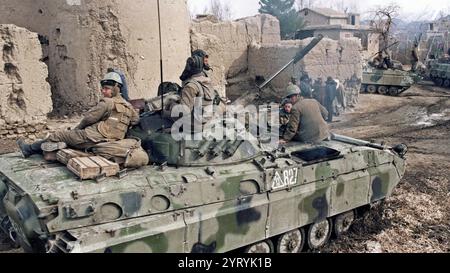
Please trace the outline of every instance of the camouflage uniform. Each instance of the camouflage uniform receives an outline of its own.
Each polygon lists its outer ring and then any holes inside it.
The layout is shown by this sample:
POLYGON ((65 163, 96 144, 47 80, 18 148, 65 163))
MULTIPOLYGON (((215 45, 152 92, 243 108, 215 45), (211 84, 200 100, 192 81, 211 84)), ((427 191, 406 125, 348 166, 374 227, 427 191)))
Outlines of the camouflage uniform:
POLYGON ((124 139, 129 126, 138 124, 139 119, 139 115, 128 102, 125 101, 120 95, 112 98, 102 98, 99 104, 86 113, 82 121, 74 130, 64 131, 59 131, 49 136, 47 140, 53 142, 64 142, 70 147, 77 149, 85 149, 93 146, 98 143, 105 142, 116 141, 124 139))
POLYGON ((380 54, 378 55, 373 59, 372 66, 379 69, 383 69, 384 67, 383 68, 384 63, 383 56, 380 54))
POLYGON ((284 141, 289 141, 293 140, 304 142, 319 142, 324 140, 330 136, 328 126, 324 119, 327 117, 328 113, 326 109, 313 99, 303 99, 294 104, 292 110, 289 122, 287 126, 286 131, 283 137, 284 141))
POLYGON ((181 94, 181 105, 186 106, 193 115, 193 121, 200 122, 204 125, 210 120, 204 116, 201 117, 202 113, 197 113, 194 114, 195 98, 202 98, 202 110, 208 107, 212 107, 215 103, 215 100, 217 95, 215 91, 211 85, 211 81, 209 77, 204 76, 204 72, 193 76, 187 80, 183 84, 183 88, 181 94))

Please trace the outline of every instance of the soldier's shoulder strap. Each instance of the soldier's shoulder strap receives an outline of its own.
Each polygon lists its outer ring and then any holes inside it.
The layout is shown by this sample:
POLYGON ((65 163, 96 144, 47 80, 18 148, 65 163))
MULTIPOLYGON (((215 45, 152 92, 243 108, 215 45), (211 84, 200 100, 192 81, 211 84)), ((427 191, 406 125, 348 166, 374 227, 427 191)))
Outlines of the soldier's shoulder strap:
POLYGON ((204 95, 204 89, 203 91, 204 86, 205 85, 203 85, 198 81, 192 78, 192 79, 187 80, 185 84, 185 86, 189 84, 192 84, 196 86, 199 91, 199 97, 203 97, 204 95))
POLYGON ((113 98, 109 98, 103 97, 105 98, 100 99, 100 102, 104 102, 107 105, 108 109, 112 109, 114 107, 115 103, 114 99, 113 98))

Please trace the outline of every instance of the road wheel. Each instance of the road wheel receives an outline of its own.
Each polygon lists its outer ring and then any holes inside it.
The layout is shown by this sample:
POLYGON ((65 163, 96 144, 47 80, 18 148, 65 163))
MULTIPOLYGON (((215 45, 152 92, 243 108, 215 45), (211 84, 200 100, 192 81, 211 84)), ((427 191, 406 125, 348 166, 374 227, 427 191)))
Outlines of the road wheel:
POLYGON ((332 229, 331 221, 328 219, 326 220, 318 223, 312 224, 309 228, 307 238, 308 245, 310 249, 315 250, 320 248, 326 244, 330 238, 331 237, 332 229))
POLYGON ((367 92, 373 94, 375 94, 377 91, 377 87, 373 85, 369 85, 367 88, 367 92))
POLYGON ((435 82, 437 86, 442 86, 444 82, 445 81, 441 78, 437 78, 435 82))
POLYGON ((300 253, 302 250, 304 246, 305 242, 305 233, 303 229, 298 229, 284 234, 280 236, 278 240, 277 247, 276 249, 277 253, 300 253))
POLYGON ((399 95, 399 88, 397 87, 390 87, 388 93, 390 94, 388 95, 395 96, 399 95))
POLYGON ((444 79, 443 86, 447 88, 450 87, 450 79, 446 79, 445 81, 444 79))
POLYGON ((381 86, 378 88, 378 92, 383 95, 386 95, 387 94, 389 90, 387 86, 381 86))
POLYGON ((341 237, 344 233, 348 232, 355 219, 355 215, 354 211, 350 211, 339 215, 335 218, 334 225, 334 232, 337 238, 341 237))
POLYGON ((367 92, 366 88, 367 90, 367 86, 365 85, 361 85, 360 92, 361 93, 366 93, 367 92))
POLYGON ((270 240, 266 240, 252 245, 246 248, 244 252, 245 253, 272 253, 274 252, 274 248, 273 244, 270 240))

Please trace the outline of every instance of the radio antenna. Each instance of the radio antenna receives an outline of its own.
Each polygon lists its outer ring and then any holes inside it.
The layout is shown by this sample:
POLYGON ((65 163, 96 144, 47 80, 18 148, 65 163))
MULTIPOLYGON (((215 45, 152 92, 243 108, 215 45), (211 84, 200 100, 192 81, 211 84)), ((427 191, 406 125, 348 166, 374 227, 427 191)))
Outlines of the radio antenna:
MULTIPOLYGON (((158 89, 160 89, 162 86, 163 81, 164 83, 163 69, 163 65, 162 46, 162 40, 161 21, 160 4, 160 0, 157 0, 158 19, 159 31, 160 54, 160 85, 158 89)), ((163 120, 164 104, 164 95, 161 89, 157 91, 161 91, 161 116, 162 124, 164 124, 163 120)), ((164 125, 162 125, 163 127, 164 130, 164 125)))

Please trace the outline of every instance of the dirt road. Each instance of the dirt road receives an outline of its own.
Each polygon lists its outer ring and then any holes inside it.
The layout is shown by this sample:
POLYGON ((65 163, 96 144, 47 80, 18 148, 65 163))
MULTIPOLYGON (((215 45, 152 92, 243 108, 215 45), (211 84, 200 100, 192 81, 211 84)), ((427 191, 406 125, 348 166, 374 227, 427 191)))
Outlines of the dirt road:
MULTIPOLYGON (((450 90, 441 89, 428 86, 417 86, 407 91, 399 97, 390 97, 375 95, 361 95, 360 103, 354 112, 346 114, 340 118, 340 122, 332 124, 333 132, 363 139, 382 141, 392 145, 403 143, 409 146, 407 174, 395 191, 393 196, 382 206, 374 210, 367 218, 358 220, 352 228, 350 233, 343 239, 335 240, 321 252, 336 252, 347 253, 362 252, 417 253, 450 252, 450 246, 450 126, 450 90)), ((14 150, 14 144, 1 142, 0 146, 3 151, 14 150)))
POLYGON ((346 253, 350 252, 429 253, 450 251, 450 170, 450 90, 441 89, 429 86, 416 86, 398 97, 388 97, 376 95, 361 95, 360 103, 355 112, 347 114, 338 122, 332 125, 334 132, 362 139, 384 141, 389 144, 396 144, 405 143, 409 147, 407 172, 399 187, 395 191, 393 196, 381 207, 372 212, 368 218, 360 220, 355 224, 346 238, 334 241, 324 252, 337 252, 346 253))

